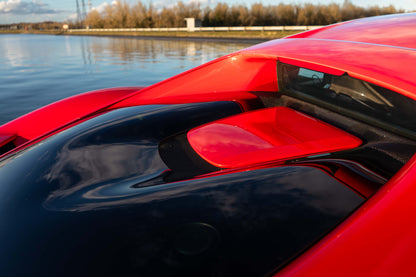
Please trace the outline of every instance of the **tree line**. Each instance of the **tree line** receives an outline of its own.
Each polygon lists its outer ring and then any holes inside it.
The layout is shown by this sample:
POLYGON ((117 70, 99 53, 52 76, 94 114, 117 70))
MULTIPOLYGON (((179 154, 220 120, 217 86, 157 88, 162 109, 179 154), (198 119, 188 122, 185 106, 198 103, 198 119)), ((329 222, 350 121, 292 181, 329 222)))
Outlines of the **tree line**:
POLYGON ((135 4, 131 5, 125 2, 116 2, 112 5, 107 5, 102 13, 92 9, 87 15, 83 24, 95 28, 138 28, 161 27, 185 27, 185 23, 184 18, 193 17, 202 20, 202 26, 216 27, 214 26, 283 26, 306 25, 325 25, 357 18, 405 12, 403 10, 397 9, 392 5, 384 7, 375 6, 367 7, 362 7, 354 5, 350 0, 346 0, 341 4, 332 3, 327 5, 303 4, 292 4, 264 5, 259 3, 253 4, 249 7, 244 5, 229 5, 225 3, 219 3, 212 7, 201 7, 201 5, 194 2, 187 4, 179 2, 170 7, 165 7, 158 9, 151 4, 147 5, 139 1, 135 4))

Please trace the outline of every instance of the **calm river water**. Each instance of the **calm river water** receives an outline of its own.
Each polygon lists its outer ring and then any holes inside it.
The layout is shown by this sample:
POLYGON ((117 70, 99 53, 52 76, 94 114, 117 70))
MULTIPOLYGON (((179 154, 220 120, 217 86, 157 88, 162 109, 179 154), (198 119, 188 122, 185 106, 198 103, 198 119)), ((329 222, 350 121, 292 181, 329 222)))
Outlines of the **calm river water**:
POLYGON ((134 38, 87 37, 75 36, 28 35, 0 35, 0 125, 35 109, 65 97, 92 90, 111 87, 130 86, 147 86, 224 55, 250 46, 250 44, 238 43, 192 41, 140 39, 134 38))

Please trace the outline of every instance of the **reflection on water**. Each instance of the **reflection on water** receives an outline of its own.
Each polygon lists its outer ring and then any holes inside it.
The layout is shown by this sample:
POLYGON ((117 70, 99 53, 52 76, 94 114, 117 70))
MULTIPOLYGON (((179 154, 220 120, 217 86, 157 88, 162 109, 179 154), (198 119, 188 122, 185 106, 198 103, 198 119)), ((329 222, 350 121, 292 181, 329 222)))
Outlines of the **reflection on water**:
POLYGON ((23 114, 59 99, 83 92, 108 87, 131 86, 146 86, 167 78, 211 60, 249 46, 250 44, 236 43, 145 39, 129 38, 94 37, 60 36, 33 35, 0 35, 0 101, 0 125, 23 114))
MULTIPOLYGON (((114 65, 119 65, 126 66, 122 69, 128 69, 137 67, 142 68, 148 67, 148 64, 167 64, 174 60, 179 62, 169 66, 173 69, 178 68, 184 68, 189 69, 190 65, 196 66, 221 56, 248 46, 240 43, 226 43, 185 41, 177 40, 165 40, 118 38, 98 38, 80 37, 80 44, 84 64, 96 64, 102 62, 108 63, 114 65)), ((68 40, 73 37, 67 37, 68 40)))
POLYGON ((162 63, 167 63, 167 59, 180 60, 179 64, 172 67, 185 68, 190 61, 196 61, 198 64, 206 62, 234 50, 235 46, 227 44, 221 44, 209 42, 203 43, 199 42, 185 41, 153 40, 121 39, 110 39, 105 45, 99 41, 87 41, 81 40, 84 54, 84 63, 88 64, 97 63, 97 61, 108 61, 112 64, 130 65, 138 61, 142 68, 147 63, 157 64, 162 63), (109 60, 109 51, 112 57, 109 60), (187 57, 183 59, 177 57, 187 57))

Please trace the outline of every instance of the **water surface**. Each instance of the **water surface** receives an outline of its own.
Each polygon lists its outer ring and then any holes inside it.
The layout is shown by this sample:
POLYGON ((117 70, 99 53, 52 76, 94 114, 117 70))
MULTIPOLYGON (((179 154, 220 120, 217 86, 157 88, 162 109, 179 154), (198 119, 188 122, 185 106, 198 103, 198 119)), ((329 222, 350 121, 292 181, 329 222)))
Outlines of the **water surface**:
POLYGON ((84 92, 104 88, 126 86, 147 86, 224 55, 251 46, 245 43, 214 42, 127 38, 74 36, 30 35, 0 35, 0 125, 19 116, 45 105, 63 98, 84 92))

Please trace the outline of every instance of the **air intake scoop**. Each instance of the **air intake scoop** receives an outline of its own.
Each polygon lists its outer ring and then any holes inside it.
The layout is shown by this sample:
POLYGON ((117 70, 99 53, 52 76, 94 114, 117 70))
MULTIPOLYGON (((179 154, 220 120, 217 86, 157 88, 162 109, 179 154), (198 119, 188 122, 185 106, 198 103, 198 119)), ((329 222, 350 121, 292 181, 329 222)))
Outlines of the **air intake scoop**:
POLYGON ((302 113, 286 107, 274 107, 241 114, 213 122, 190 130, 187 135, 189 141, 193 149, 205 160, 215 166, 223 168, 232 168, 271 161, 279 161, 350 149, 357 147, 363 143, 360 139, 342 130, 302 113))

